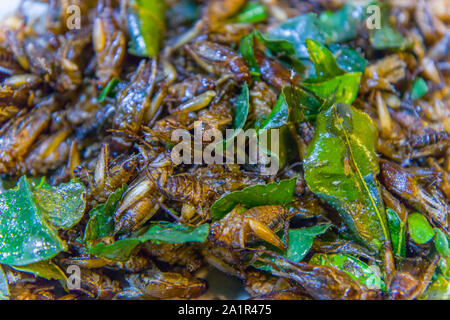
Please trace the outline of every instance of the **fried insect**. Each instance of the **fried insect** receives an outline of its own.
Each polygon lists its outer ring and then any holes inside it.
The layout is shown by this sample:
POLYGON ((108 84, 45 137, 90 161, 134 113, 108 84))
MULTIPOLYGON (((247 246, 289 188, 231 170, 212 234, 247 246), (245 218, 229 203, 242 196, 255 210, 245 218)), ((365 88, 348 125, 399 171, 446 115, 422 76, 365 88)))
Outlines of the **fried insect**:
POLYGON ((176 298, 188 299, 197 297, 206 291, 207 287, 205 281, 200 279, 194 278, 177 273, 171 272, 162 272, 155 270, 149 270, 143 274, 135 274, 127 276, 126 279, 130 286, 130 287, 124 290, 127 298, 133 297, 136 298, 171 299, 176 298))
POLYGON ((149 242, 144 245, 145 250, 151 256, 172 266, 181 266, 185 268, 189 272, 193 272, 199 269, 203 263, 203 259, 199 251, 199 249, 196 245, 186 244, 177 244, 165 243, 157 244, 149 242))
POLYGON ((62 130, 47 136, 43 136, 36 144, 25 160, 22 166, 24 172, 29 172, 35 175, 40 174, 46 174, 49 170, 53 170, 61 166, 68 158, 73 140, 70 138, 71 130, 69 129, 62 130))
POLYGON ((111 193, 124 184, 128 183, 131 177, 136 173, 139 160, 138 154, 129 158, 123 159, 119 159, 111 163, 110 159, 109 148, 108 144, 103 144, 95 168, 93 175, 85 170, 77 171, 76 175, 87 182, 89 190, 89 194, 92 199, 91 204, 105 202, 111 193))
POLYGON ((212 42, 197 42, 185 46, 186 49, 198 65, 208 72, 217 75, 231 75, 236 81, 241 83, 245 81, 250 82, 250 71, 243 58, 231 49, 212 42))
POLYGON ((166 181, 169 175, 173 173, 173 168, 168 166, 171 162, 164 158, 158 158, 149 164, 150 168, 144 170, 131 184, 124 195, 114 214, 115 224, 115 232, 123 231, 126 232, 135 231, 153 216, 159 208, 160 203, 164 200, 161 197, 158 201, 157 195, 152 191, 155 191, 159 181, 166 181))
POLYGON ((284 260, 288 265, 281 271, 274 271, 273 273, 279 276, 295 281, 306 293, 314 299, 323 300, 364 300, 381 299, 379 291, 369 289, 356 282, 345 273, 332 267, 313 265, 301 262, 295 263, 284 260))
POLYGON ((150 107, 151 97, 154 86, 156 71, 156 61, 148 62, 142 60, 135 72, 133 74, 128 85, 119 92, 116 105, 116 112, 113 121, 113 127, 116 129, 127 130, 133 133, 137 133, 142 123, 146 110, 150 107))
POLYGON ((384 160, 380 160, 380 173, 379 178, 385 187, 393 193, 409 202, 413 206, 426 215, 432 220, 449 233, 448 228, 449 225, 448 220, 449 219, 448 214, 449 210, 446 201, 439 197, 437 191, 433 194, 431 194, 422 186, 416 181, 413 174, 394 163, 384 160))
POLYGON ((6 173, 17 170, 16 165, 19 162, 23 161, 30 150, 30 147, 39 136, 48 126, 50 122, 52 107, 44 105, 40 107, 35 107, 34 109, 27 113, 22 114, 17 117, 10 120, 0 128, 0 173, 6 173))
POLYGON ((169 176, 166 181, 162 182, 160 180, 157 184, 163 195, 170 200, 183 203, 183 207, 181 217, 184 222, 191 223, 199 219, 202 221, 206 221, 209 217, 205 211, 204 213, 204 207, 208 205, 210 201, 216 197, 216 194, 208 185, 201 182, 195 177, 185 174, 180 174, 182 175, 169 176), (198 211, 200 216, 194 216, 198 211))
POLYGON ((230 248, 235 248, 244 249, 249 244, 257 238, 261 239, 283 250, 286 248, 286 244, 276 235, 276 232, 286 225, 288 217, 288 212, 284 207, 276 205, 255 207, 248 210, 238 205, 221 220, 212 224, 208 239, 217 245, 230 248))
POLYGON ((114 77, 119 77, 122 68, 126 50, 126 38, 124 33, 120 29, 118 23, 115 19, 113 9, 108 7, 100 7, 98 15, 94 22, 92 38, 97 61, 96 75, 98 80, 98 84, 103 88, 114 77))

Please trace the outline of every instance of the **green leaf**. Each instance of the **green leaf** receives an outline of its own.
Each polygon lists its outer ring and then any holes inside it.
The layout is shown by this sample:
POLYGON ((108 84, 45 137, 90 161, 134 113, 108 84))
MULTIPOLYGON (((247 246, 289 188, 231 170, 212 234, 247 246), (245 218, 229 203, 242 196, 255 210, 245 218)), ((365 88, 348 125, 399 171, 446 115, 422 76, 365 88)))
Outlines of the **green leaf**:
POLYGON ((349 255, 343 254, 323 254, 319 253, 314 255, 309 262, 310 264, 323 265, 327 266, 334 267, 348 274, 351 278, 368 287, 374 289, 384 289, 385 285, 378 272, 363 262, 349 255))
POLYGON ((414 100, 422 98, 428 91, 429 88, 428 87, 426 82, 423 78, 419 77, 415 79, 411 92, 411 99, 414 100))
POLYGON ((253 33, 256 38, 268 49, 274 54, 278 56, 285 56, 293 58, 293 56, 296 56, 296 48, 293 42, 285 39, 277 38, 273 38, 270 34, 262 35, 258 30, 254 30, 253 33))
POLYGON ((165 18, 166 4, 164 0, 130 0, 129 9, 127 13, 128 25, 128 31, 130 39, 129 46, 129 53, 142 57, 154 57, 158 56, 165 32, 165 18))
POLYGON ((289 112, 292 114, 291 121, 301 122, 305 119, 314 119, 317 115, 323 108, 327 106, 327 101, 316 95, 305 88, 298 86, 285 86, 282 91, 286 102, 289 108, 289 112))
POLYGON ((322 44, 312 39, 306 39, 306 44, 310 59, 314 64, 316 77, 313 80, 316 82, 330 79, 340 75, 343 75, 345 72, 339 68, 335 58, 330 50, 329 50, 322 44))
POLYGON ((273 157, 273 160, 277 162, 279 169, 283 168, 289 160, 293 159, 297 154, 296 145, 289 128, 289 123, 293 121, 295 116, 299 122, 304 121, 304 115, 301 109, 302 105, 297 105, 294 100, 290 97, 287 100, 287 94, 291 95, 294 93, 304 94, 303 97, 306 98, 306 93, 299 88, 295 90, 291 89, 287 85, 282 91, 278 99, 276 104, 269 115, 257 129, 259 138, 264 129, 267 131, 267 139, 264 143, 263 139, 259 139, 259 148, 266 154, 273 157), (271 145, 272 140, 271 136, 271 129, 279 129, 278 144, 277 143, 278 152, 275 152, 271 145), (291 104, 287 104, 289 100, 291 104))
POLYGON ((112 235, 114 230, 115 224, 113 216, 115 209, 123 194, 128 186, 124 185, 120 188, 119 188, 112 193, 104 204, 98 204, 89 212, 90 218, 86 226, 84 236, 84 241, 89 241, 112 235))
POLYGON ((305 42, 306 39, 313 39, 321 43, 325 43, 325 38, 320 28, 319 22, 316 14, 312 13, 308 13, 287 20, 276 27, 269 28, 266 38, 270 40, 286 40, 290 42, 294 45, 296 53, 296 58, 308 58, 308 53, 305 42))
POLYGON ((338 103, 321 112, 317 118, 314 138, 308 146, 306 158, 304 161, 305 179, 310 189, 316 194, 338 210, 343 219, 352 231, 356 239, 370 247, 378 249, 382 243, 390 238, 386 220, 385 212, 376 176, 379 172, 378 156, 375 151, 375 144, 377 140, 377 129, 368 115, 361 111, 349 105, 338 103))
POLYGON ((175 225, 171 223, 159 222, 158 224, 152 225, 144 232, 138 238, 141 242, 148 241, 156 242, 173 243, 198 242, 205 242, 208 236, 209 232, 209 224, 203 224, 195 228, 193 227, 180 224, 175 225))
POLYGON ((370 41, 374 49, 381 50, 390 49, 405 50, 411 46, 410 40, 401 35, 398 31, 387 25, 386 25, 379 29, 374 29, 370 36, 370 41))
POLYGON ((362 22, 365 16, 365 9, 364 5, 357 5, 349 3, 345 3, 341 9, 335 12, 326 11, 319 16, 319 24, 321 29, 325 36, 327 43, 331 43, 342 42, 354 39, 356 36, 362 22))
POLYGON ((240 23, 254 23, 263 22, 267 20, 268 14, 266 7, 262 4, 259 3, 255 1, 250 1, 245 5, 241 11, 235 18, 236 21, 240 23))
POLYGON ((311 39, 307 39, 306 42, 308 51, 311 59, 314 64, 315 68, 316 77, 308 79, 302 84, 307 88, 324 99, 329 99, 329 97, 334 95, 336 104, 340 102, 351 104, 355 99, 357 95, 362 74, 358 72, 356 73, 347 73, 339 68, 335 58, 330 50, 320 43, 311 39))
POLYGON ((233 129, 237 130, 238 129, 242 129, 244 126, 246 122, 250 106, 249 93, 249 91, 247 83, 244 83, 244 85, 240 95, 239 96, 235 104, 235 113, 233 121, 233 129))
POLYGON ((344 47, 338 44, 330 44, 328 47, 333 54, 340 69, 344 70, 347 72, 359 72, 363 74, 367 65, 368 61, 362 57, 356 50, 346 47, 344 47))
POLYGON ((163 242, 168 243, 204 242, 205 242, 209 233, 209 224, 203 224, 197 227, 188 226, 170 223, 161 221, 157 223, 153 224, 127 239, 118 240, 111 244, 99 243, 90 248, 89 252, 96 256, 118 261, 126 261, 129 259, 132 252, 138 244, 148 241, 159 243, 163 242))
POLYGON ((55 226, 65 229, 69 229, 78 223, 81 219, 83 217, 86 201, 85 202, 86 190, 84 184, 72 180, 71 182, 54 187, 44 183, 33 189, 34 202, 39 210, 43 212, 48 220, 55 226))
POLYGON ((401 33, 391 27, 390 22, 390 6, 387 4, 378 3, 381 8, 381 28, 377 29, 370 30, 369 35, 369 39, 373 48, 377 50, 393 49, 398 50, 404 50, 410 48, 413 42, 404 37, 401 33))
POLYGON ((430 225, 427 220, 422 214, 418 213, 414 213, 409 215, 408 216, 408 226, 410 235, 413 241, 419 244, 423 244, 428 242, 434 237, 435 233, 433 229, 430 225))
POLYGON ((271 205, 287 205, 292 202, 296 185, 297 176, 296 178, 281 180, 279 183, 273 182, 266 184, 261 184, 250 186, 241 190, 235 191, 224 195, 213 204, 210 209, 212 219, 216 221, 221 219, 228 213, 238 204, 242 204, 249 209, 256 206, 271 205))
POLYGON ((98 98, 98 102, 101 103, 103 103, 106 97, 114 97, 115 95, 115 88, 120 81, 120 79, 115 77, 116 78, 111 79, 105 87, 101 92, 98 98))
POLYGON ((339 76, 333 78, 322 82, 304 83, 304 86, 315 93, 323 99, 327 99, 331 96, 335 95, 335 103, 343 103, 350 104, 356 99, 362 74, 358 72, 353 73, 349 73, 339 76))
POLYGON ((95 256, 101 257, 116 261, 120 261, 124 262, 129 260, 132 252, 136 247, 136 246, 142 242, 136 239, 124 239, 120 240, 114 242, 110 244, 99 243, 89 249, 89 253, 95 256))
MULTIPOLYGON (((67 250, 66 244, 58 236, 57 230, 50 223, 46 214, 37 206, 31 185, 25 176, 19 179, 17 187, 6 191, 0 194, 0 263, 10 265, 21 266, 49 259, 57 255, 60 251, 67 250)), ((50 197, 53 202, 54 197, 50 197)), ((59 206, 56 202, 55 206, 59 206)), ((60 221, 67 221, 63 219, 60 221)))
POLYGON ((438 228, 434 228, 435 233, 435 237, 434 241, 436 250, 442 257, 450 257, 450 253, 449 242, 447 236, 438 228))
POLYGON ((405 224, 394 210, 388 208, 386 211, 386 215, 392 242, 394 254, 400 257, 405 257, 406 255, 405 228, 405 224))
POLYGON ((438 274, 437 276, 422 295, 422 296, 417 299, 421 300, 450 300, 450 280, 445 277, 442 275, 438 274))
POLYGON ((268 130, 272 129, 279 128, 287 124, 289 120, 289 107, 286 101, 285 95, 283 91, 277 101, 268 118, 264 121, 259 130, 268 130))
POLYGON ((232 136, 227 138, 224 142, 223 140, 217 142, 215 152, 218 153, 222 152, 229 147, 231 143, 241 131, 244 127, 247 120, 248 115, 250 107, 250 102, 249 91, 247 83, 244 83, 243 88, 234 105, 234 113, 233 126, 234 132, 232 136))
POLYGON ((1 265, 0 266, 0 300, 8 300, 9 298, 9 286, 8 281, 1 265))
POLYGON ((250 67, 251 74, 256 77, 260 77, 260 69, 255 57, 254 52, 254 35, 255 34, 251 33, 242 38, 240 42, 239 51, 249 67, 250 67))
POLYGON ((63 271, 55 264, 49 260, 33 263, 28 265, 20 266, 10 266, 19 271, 31 273, 37 277, 40 277, 49 280, 55 279, 56 280, 67 280, 67 278, 63 271))
MULTIPOLYGON (((297 229, 290 229, 288 234, 289 238, 289 242, 288 249, 283 253, 277 247, 272 250, 280 254, 286 258, 294 262, 298 262, 302 260, 310 250, 312 246, 315 237, 324 233, 328 230, 331 224, 323 224, 305 228, 297 229)), ((272 266, 270 264, 258 262, 253 265, 259 269, 266 271, 272 270, 272 266)), ((264 254, 263 257, 272 261, 276 263, 277 259, 268 255, 264 254)), ((286 241, 285 237, 282 238, 283 242, 286 241)))

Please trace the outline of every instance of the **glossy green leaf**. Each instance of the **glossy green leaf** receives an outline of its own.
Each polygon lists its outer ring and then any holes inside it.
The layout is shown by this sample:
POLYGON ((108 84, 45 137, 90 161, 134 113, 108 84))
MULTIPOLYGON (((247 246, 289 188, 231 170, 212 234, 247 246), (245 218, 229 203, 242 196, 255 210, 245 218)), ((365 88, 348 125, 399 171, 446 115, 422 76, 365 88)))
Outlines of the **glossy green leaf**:
POLYGON ((249 91, 247 83, 244 83, 244 85, 240 95, 239 96, 235 104, 235 112, 233 122, 233 129, 242 129, 246 123, 250 105, 249 91))
POLYGON ((344 47, 338 44, 330 44, 328 47, 333 54, 340 69, 341 69, 347 72, 357 72, 364 73, 366 67, 369 60, 364 59, 356 50, 346 47, 344 47))
POLYGON ((291 57, 296 56, 296 48, 293 42, 285 39, 272 37, 270 34, 261 34, 258 30, 254 30, 253 33, 256 38, 268 49, 274 54, 278 56, 286 56, 291 57))
POLYGON ((447 236, 438 228, 434 228, 435 233, 435 237, 434 241, 436 250, 442 257, 450 257, 450 251, 449 242, 447 236))
POLYGON ((28 265, 20 266, 10 266, 19 271, 31 273, 37 277, 40 277, 49 280, 55 279, 56 280, 67 280, 67 278, 63 271, 55 264, 49 260, 33 263, 28 265))
MULTIPOLYGON (((288 235, 289 239, 288 248, 285 252, 283 252, 277 248, 273 248, 273 252, 274 251, 280 254, 291 261, 296 262, 301 261, 305 257, 312 247, 313 241, 315 237, 324 233, 328 230, 331 225, 329 224, 323 224, 311 227, 296 229, 290 229, 288 235)), ((265 263, 258 262, 253 265, 257 268, 262 270, 269 271, 272 269, 272 265, 265 263)), ((264 258, 272 261, 276 264, 277 259, 273 257, 267 255, 263 255, 264 258)), ((281 239, 286 242, 285 236, 281 239)))
POLYGON ((46 214, 40 210, 35 201, 31 186, 25 175, 19 179, 17 187, 6 191, 0 194, 0 263, 10 265, 21 266, 52 258, 60 252, 67 249, 65 242, 61 240, 58 236, 57 230, 48 221, 46 214))
POLYGON ((98 204, 89 212, 90 218, 86 226, 84 236, 84 241, 89 241, 98 239, 103 237, 110 236, 113 234, 115 224, 113 215, 119 201, 128 186, 124 185, 120 188, 119 188, 112 193, 104 204, 98 204))
POLYGON ((65 229, 69 229, 78 223, 83 216, 86 202, 86 189, 83 183, 72 181, 71 182, 54 187, 44 183, 37 187, 33 188, 33 193, 34 201, 38 209, 43 212, 48 220, 55 226, 65 229))
POLYGON ((414 213, 409 215, 408 216, 408 227, 410 235, 413 241, 419 244, 423 244, 428 242, 434 237, 435 233, 433 229, 430 225, 427 220, 422 214, 418 213, 414 213))
POLYGON ((118 78, 115 78, 111 79, 102 91, 98 97, 98 101, 99 103, 103 103, 106 97, 114 97, 115 93, 115 88, 120 81, 120 79, 118 78))
POLYGON ((250 68, 251 74, 256 77, 260 77, 260 69, 255 57, 254 52, 254 35, 255 34, 251 33, 242 38, 240 43, 239 50, 242 56, 245 60, 247 64, 250 68))
POLYGON ((243 8, 240 12, 235 18, 236 21, 240 23, 255 23, 262 22, 267 20, 268 14, 266 7, 262 4, 255 1, 249 1, 243 8))
POLYGON ((295 48, 297 58, 308 58, 308 53, 305 42, 306 39, 313 39, 321 43, 325 43, 325 38, 320 28, 319 22, 316 14, 312 13, 308 13, 287 20, 279 25, 275 27, 270 28, 266 34, 266 38, 272 40, 286 40, 292 43, 295 48))
MULTIPOLYGON (((294 121, 295 116, 299 122, 304 121, 303 106, 299 104, 297 106, 295 99, 291 98, 293 94, 300 94, 302 89, 299 88, 295 90, 287 86, 282 91, 274 107, 269 115, 261 124, 257 129, 259 138, 262 131, 266 130, 268 138, 266 142, 260 139, 259 140, 259 149, 269 156, 272 156, 273 161, 277 161, 279 169, 283 168, 287 162, 297 156, 297 151, 295 148, 296 145, 289 128, 290 122, 294 121), (271 129, 279 129, 278 145, 277 143, 278 152, 275 152, 271 145, 271 129), (285 96, 289 94, 289 99, 285 96)), ((302 97, 306 98, 306 92, 302 97)), ((309 112, 308 114, 314 113, 313 112, 309 112)), ((311 109, 307 111, 312 111, 311 109)))
POLYGON ((406 253, 405 229, 405 224, 394 210, 388 208, 386 211, 386 215, 390 233, 391 237, 392 245, 394 254, 400 257, 405 257, 406 253))
POLYGON ((333 78, 322 82, 304 83, 304 86, 315 93, 322 98, 326 99, 334 95, 335 97, 335 103, 343 103, 350 104, 356 99, 362 74, 358 72, 359 73, 349 73, 339 76, 333 78))
POLYGON ((354 39, 357 35, 357 33, 365 16, 365 6, 356 4, 348 3, 347 1, 341 9, 335 12, 325 11, 319 17, 319 24, 321 29, 325 36, 327 43, 331 43, 342 42, 354 39))
POLYGON ((384 289, 385 285, 378 272, 363 262, 349 255, 343 254, 323 254, 319 253, 314 255, 309 262, 310 264, 323 265, 327 266, 334 267, 346 273, 352 278, 357 281, 369 288, 374 289, 384 289))
POLYGON ((357 240, 373 248, 379 248, 384 241, 389 239, 389 233, 384 209, 378 183, 376 177, 379 171, 378 157, 375 151, 375 144, 377 140, 377 129, 369 116, 363 112, 349 105, 338 103, 321 112, 317 118, 314 138, 308 147, 306 159, 304 160, 305 180, 312 191, 337 209, 357 240))
POLYGON ((130 39, 129 46, 129 52, 134 55, 144 57, 154 57, 158 56, 165 32, 165 18, 166 4, 164 0, 131 0, 129 4, 129 9, 127 13, 128 27, 128 31, 130 39))
POLYGON ((234 132, 232 136, 227 138, 224 142, 222 140, 217 143, 215 152, 217 153, 222 152, 231 145, 234 146, 233 141, 236 137, 241 131, 244 127, 247 120, 248 115, 250 107, 250 100, 249 91, 247 83, 244 83, 243 88, 234 105, 234 113, 233 126, 234 132))
POLYGON ((426 82, 423 78, 419 77, 414 81, 414 83, 411 92, 411 99, 414 100, 422 98, 428 91, 429 88, 428 87, 426 82))
POLYGON ((1 265, 0 266, 0 300, 8 300, 9 298, 9 286, 8 281, 1 265))
POLYGON ((272 129, 279 128, 287 124, 289 120, 289 107, 286 101, 285 95, 283 91, 278 99, 269 116, 263 123, 259 129, 262 130, 268 130, 272 129))
POLYGON ((314 78, 314 82, 319 82, 325 80, 331 79, 337 76, 343 75, 345 72, 339 68, 335 58, 330 50, 326 48, 323 44, 311 39, 306 39, 306 43, 309 56, 311 60, 314 64, 316 77, 314 78))
POLYGON ((213 204, 210 209, 212 219, 216 221, 221 219, 228 213, 238 204, 242 204, 247 208, 251 208, 256 206, 269 205, 287 205, 292 202, 296 185, 297 177, 291 179, 281 180, 279 183, 273 182, 266 184, 261 184, 250 186, 241 190, 235 191, 224 195, 213 204))
POLYGON ((128 238, 116 241, 114 243, 110 244, 99 243, 90 248, 89 252, 95 256, 104 257, 112 260, 121 261, 127 261, 135 248, 139 244, 147 241, 151 241, 157 243, 175 243, 198 242, 205 242, 209 233, 209 224, 203 224, 197 227, 188 226, 170 223, 162 221, 149 226, 128 238))
POLYGON ((334 96, 336 104, 340 102, 351 104, 355 99, 357 95, 362 74, 358 72, 354 73, 347 73, 339 68, 335 58, 330 50, 320 43, 311 39, 307 39, 306 42, 310 58, 314 64, 316 77, 307 79, 303 84, 305 87, 324 99, 329 99, 330 96, 334 96))

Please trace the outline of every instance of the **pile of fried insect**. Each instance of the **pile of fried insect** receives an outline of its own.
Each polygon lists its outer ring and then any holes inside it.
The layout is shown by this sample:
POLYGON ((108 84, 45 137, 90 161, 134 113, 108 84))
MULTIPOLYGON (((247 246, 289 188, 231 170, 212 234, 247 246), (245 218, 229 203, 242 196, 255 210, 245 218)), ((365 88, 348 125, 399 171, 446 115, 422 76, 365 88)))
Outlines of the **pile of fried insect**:
POLYGON ((0 299, 217 299, 221 294, 208 289, 207 274, 220 271, 240 282, 247 297, 255 299, 447 299, 450 295, 449 199, 450 195, 450 114, 449 9, 447 0, 414 1, 278 0, 98 0, 43 1, 23 1, 16 13, 4 19, 0 27, 0 299), (231 139, 212 139, 206 132, 250 131, 242 162, 207 163, 175 162, 172 155, 180 142, 176 129, 191 133, 200 124, 200 151, 235 150, 231 139), (264 164, 253 163, 245 156, 256 142, 261 153, 277 162, 279 170, 271 175, 261 174, 264 164), (259 143, 263 133, 274 135, 277 129, 277 143, 259 143), (27 13, 33 4, 46 10, 36 17, 27 13))

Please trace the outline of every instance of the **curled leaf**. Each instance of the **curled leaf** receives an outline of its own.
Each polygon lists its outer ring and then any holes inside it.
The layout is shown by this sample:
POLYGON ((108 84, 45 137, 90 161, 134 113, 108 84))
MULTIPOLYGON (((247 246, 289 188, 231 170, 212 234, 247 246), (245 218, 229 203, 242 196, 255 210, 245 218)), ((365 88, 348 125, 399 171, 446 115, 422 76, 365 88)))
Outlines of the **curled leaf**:
POLYGON ((94 255, 118 261, 127 261, 131 254, 138 244, 148 241, 159 243, 174 243, 197 242, 202 242, 206 241, 209 231, 209 224, 203 224, 197 227, 188 226, 161 221, 143 229, 137 233, 128 238, 116 241, 110 244, 99 243, 90 248, 89 252, 94 255))
POLYGON ((0 263, 4 264, 21 266, 52 258, 61 251, 66 249, 66 245, 59 237, 56 229, 48 221, 46 216, 38 207, 34 201, 31 185, 24 175, 19 180, 17 187, 6 191, 0 194, 0 263))
POLYGON ((278 183, 272 182, 264 185, 264 184, 255 185, 236 191, 226 194, 216 201, 210 208, 212 220, 219 220, 232 210, 237 204, 242 204, 247 208, 251 208, 256 206, 271 205, 286 205, 292 202, 297 178, 296 176, 295 178, 283 180, 278 183))
POLYGON ((128 30, 130 38, 129 48, 129 52, 134 55, 144 57, 154 57, 158 56, 165 32, 165 18, 166 4, 164 0, 132 0, 129 4, 129 9, 127 13, 128 26, 128 30))
POLYGON ((349 105, 338 103, 321 112, 317 118, 316 130, 313 140, 308 146, 306 159, 304 163, 305 173, 305 179, 310 189, 338 210, 344 220, 358 240, 373 248, 379 248, 384 241, 390 239, 384 208, 376 176, 379 171, 378 157, 375 151, 375 143, 377 139, 377 129, 368 115, 349 105))

